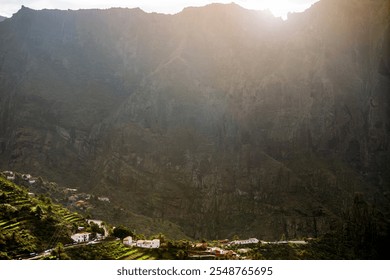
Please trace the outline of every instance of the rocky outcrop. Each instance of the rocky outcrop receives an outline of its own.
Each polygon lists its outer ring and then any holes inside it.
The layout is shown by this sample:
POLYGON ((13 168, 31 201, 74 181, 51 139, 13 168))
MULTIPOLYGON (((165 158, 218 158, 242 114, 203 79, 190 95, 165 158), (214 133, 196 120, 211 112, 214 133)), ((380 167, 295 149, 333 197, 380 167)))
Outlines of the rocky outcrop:
POLYGON ((215 4, 200 8, 189 8, 176 15, 147 14, 138 9, 121 9, 73 11, 35 11, 25 8, 0 25, 0 36, 5 39, 0 44, 0 165, 4 168, 42 174, 55 180, 102 195, 110 194, 116 204, 134 213, 179 224, 190 237, 226 238, 236 234, 266 238, 314 236, 329 231, 351 201, 355 191, 363 192, 386 214, 388 202, 382 195, 389 190, 389 101, 388 96, 390 79, 388 73, 389 14, 388 1, 345 1, 322 0, 303 13, 291 15, 286 22, 265 13, 246 10, 234 4, 225 5, 215 4))

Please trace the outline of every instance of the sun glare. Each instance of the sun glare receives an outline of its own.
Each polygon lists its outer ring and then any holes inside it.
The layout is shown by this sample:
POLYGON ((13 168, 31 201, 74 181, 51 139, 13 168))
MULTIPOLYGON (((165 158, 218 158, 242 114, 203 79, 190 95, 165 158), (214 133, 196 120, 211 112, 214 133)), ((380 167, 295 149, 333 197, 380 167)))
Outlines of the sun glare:
POLYGON ((274 16, 285 18, 287 17, 287 13, 293 8, 288 5, 288 1, 275 1, 269 0, 264 3, 266 9, 269 9, 274 16))
POLYGON ((289 0, 245 0, 247 1, 242 1, 242 5, 249 9, 262 10, 269 10, 274 16, 278 17, 282 17, 283 19, 287 19, 287 14, 290 12, 300 12, 306 9, 312 4, 319 0, 300 0, 302 1, 297 0, 293 1, 289 0))

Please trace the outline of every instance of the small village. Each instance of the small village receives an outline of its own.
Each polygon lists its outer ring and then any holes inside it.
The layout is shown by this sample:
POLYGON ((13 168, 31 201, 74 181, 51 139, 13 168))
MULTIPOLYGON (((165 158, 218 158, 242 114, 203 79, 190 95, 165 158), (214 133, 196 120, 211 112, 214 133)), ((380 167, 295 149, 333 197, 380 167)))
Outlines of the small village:
MULTIPOLYGON (((39 190, 38 193, 47 192, 50 188, 56 190, 57 196, 60 195, 62 199, 65 199, 67 205, 72 207, 78 210, 84 211, 92 207, 90 200, 95 197, 88 193, 80 192, 77 188, 65 187, 59 187, 56 183, 52 182, 43 181, 41 178, 35 177, 30 174, 19 173, 14 171, 0 171, 6 179, 20 185, 22 185, 32 190, 39 190)), ((110 204, 110 198, 106 196, 96 196, 96 200, 102 203, 110 204)), ((29 193, 30 196, 34 196, 37 194, 31 190, 29 193)))
MULTIPOLYGON (((160 234, 149 239, 145 239, 143 235, 136 235, 126 228, 130 234, 118 236, 115 232, 116 227, 112 227, 101 220, 89 218, 76 223, 79 225, 72 229, 72 233, 69 237, 72 242, 64 243, 65 247, 69 248, 81 246, 88 246, 96 244, 107 244, 114 241, 121 245, 122 247, 135 248, 142 250, 160 250, 161 252, 172 249, 181 252, 177 258, 194 259, 246 259, 250 255, 251 251, 264 245, 283 245, 294 244, 300 246, 309 243, 305 240, 294 240, 268 241, 260 240, 254 237, 246 239, 240 239, 236 236, 233 241, 228 239, 208 241, 202 240, 201 242, 186 240, 178 240, 180 241, 169 240, 160 234)), ((2 171, 2 176, 8 180, 28 187, 28 196, 37 198, 37 194, 30 191, 40 185, 46 186, 52 184, 51 182, 43 182, 42 179, 34 177, 29 174, 23 174, 11 171, 2 171)), ((80 193, 74 188, 59 188, 68 202, 68 205, 82 210, 84 207, 88 207, 88 201, 92 199, 90 194, 80 193)), ((43 252, 36 252, 30 256, 34 259, 46 256, 55 249, 50 247, 43 252)), ((111 203, 108 197, 100 196, 94 198, 102 203, 111 203)), ((58 237, 54 236, 54 240, 58 237)))
MULTIPOLYGON (((280 241, 266 241, 255 238, 250 238, 248 239, 233 240, 231 241, 227 239, 207 242, 206 241, 200 242, 194 242, 188 241, 186 246, 188 259, 246 259, 244 255, 251 251, 253 247, 260 244, 263 245, 285 245, 289 244, 306 245, 308 241, 302 240, 280 241)), ((75 244, 95 244, 101 242, 106 238, 110 236, 102 221, 96 220, 86 220, 88 224, 95 224, 104 229, 105 234, 97 234, 93 239, 93 233, 89 232, 81 232, 73 234, 71 237, 75 244)), ((134 247, 146 249, 153 249, 164 248, 168 246, 166 241, 156 238, 149 240, 141 239, 137 240, 131 236, 127 236, 121 240, 123 245, 130 247, 134 247)), ((77 230, 84 231, 84 227, 81 227, 77 230)))
MULTIPOLYGON (((22 174, 21 177, 24 181, 31 185, 36 183, 36 178, 33 177, 29 174, 22 174)), ((6 177, 7 180, 11 181, 15 181, 16 177, 16 173, 15 173, 12 171, 3 171, 3 173, 6 177)))

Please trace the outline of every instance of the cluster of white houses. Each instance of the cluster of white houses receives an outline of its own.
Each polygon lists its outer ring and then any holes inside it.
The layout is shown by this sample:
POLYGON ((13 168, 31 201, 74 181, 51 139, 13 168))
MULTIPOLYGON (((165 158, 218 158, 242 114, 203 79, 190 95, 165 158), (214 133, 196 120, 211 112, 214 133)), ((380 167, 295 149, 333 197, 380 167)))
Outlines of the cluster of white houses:
MULTIPOLYGON (((261 241, 255 238, 251 238, 243 240, 236 240, 229 242, 222 242, 229 246, 240 245, 257 244, 260 242, 263 244, 286 244, 290 243, 303 245, 308 243, 305 241, 277 241, 273 242, 261 241)), ((160 248, 160 239, 146 240, 135 240, 130 236, 123 239, 123 244, 127 246, 133 246, 141 248, 160 248)), ((218 256, 229 255, 234 256, 238 256, 238 254, 232 250, 215 247, 209 247, 204 243, 195 244, 195 248, 203 248, 204 250, 212 255, 218 256)), ((75 243, 81 243, 90 241, 93 233, 85 232, 77 233, 71 236, 71 237, 75 243)), ((101 221, 95 220, 86 220, 90 223, 93 222, 97 224, 102 227, 101 221)), ((99 240, 104 238, 104 235, 97 234, 96 238, 99 240)), ((248 249, 239 249, 239 253, 245 253, 248 249)))
POLYGON ((141 240, 133 241, 133 240, 131 236, 129 236, 123 239, 123 244, 129 246, 134 246, 142 248, 159 248, 160 246, 160 241, 159 239, 147 240, 141 240))
MULTIPOLYGON (((129 237, 124 238, 123 243, 128 246, 134 246, 144 248, 159 248, 160 246, 160 241, 159 239, 147 240, 141 240, 133 241, 132 236, 127 236, 129 237)), ((226 245, 230 246, 235 245, 241 245, 256 244, 264 241, 259 241, 258 239, 254 238, 248 238, 250 239, 240 240, 235 240, 230 242, 226 242, 226 245)), ((236 254, 230 250, 226 250, 216 247, 210 247, 212 248, 207 248, 207 252, 218 255, 232 254, 236 254)))
POLYGON ((237 253, 232 250, 228 250, 222 249, 218 247, 213 247, 209 248, 205 251, 213 255, 218 256, 227 256, 225 255, 234 256, 238 256, 237 253))
POLYGON ((248 238, 250 239, 242 240, 237 240, 231 241, 231 242, 227 244, 229 245, 243 245, 252 244, 256 244, 260 242, 257 238, 248 238))
POLYGON ((196 254, 189 255, 191 258, 198 259, 213 257, 211 258, 219 257, 235 259, 240 257, 239 253, 240 254, 246 254, 251 250, 250 247, 242 246, 240 245, 248 245, 261 243, 262 244, 297 244, 304 245, 308 243, 302 240, 292 241, 280 241, 270 242, 259 240, 256 238, 250 238, 248 239, 240 240, 236 240, 230 241, 226 239, 224 240, 219 240, 218 242, 223 248, 217 247, 208 247, 206 242, 194 244, 193 248, 198 250, 192 252, 196 254), (233 251, 231 246, 238 246, 237 252, 233 251))
POLYGON ((228 243, 228 245, 243 245, 252 244, 256 244, 260 242, 262 244, 298 244, 303 245, 307 244, 307 241, 302 240, 298 240, 280 241, 276 241, 272 242, 266 241, 261 240, 261 241, 255 238, 248 238, 250 239, 242 240, 235 240, 228 243))
MULTIPOLYGON (((90 241, 93 235, 89 232, 79 232, 81 233, 76 233, 71 236, 71 239, 76 243, 81 243, 90 241)), ((108 234, 106 229, 103 224, 103 221, 99 220, 86 219, 87 223, 90 224, 94 223, 98 225, 99 227, 104 229, 105 234, 104 235, 97 233, 96 235, 96 239, 99 240, 103 239, 108 234)), ((79 227, 78 230, 84 230, 84 227, 79 227)))
POLYGON ((29 174, 23 174, 22 177, 22 179, 26 181, 30 184, 33 184, 37 181, 29 174))
MULTIPOLYGON (((14 181, 16 178, 16 174, 12 171, 4 171, 3 173, 5 176, 7 180, 14 181)), ((37 181, 29 174, 22 174, 22 179, 30 184, 33 184, 37 181)))
MULTIPOLYGON (((240 256, 235 252, 233 250, 227 249, 216 247, 207 247, 206 252, 213 256, 221 257, 222 256, 227 256, 235 258, 240 256)), ((237 245, 241 245, 256 244, 260 242, 258 239, 254 238, 248 238, 250 239, 240 240, 235 240, 230 242, 227 240, 222 240, 220 241, 221 245, 224 245, 228 247, 231 246, 237 245)), ((195 245, 196 248, 200 248, 204 247, 204 244, 199 244, 195 245)))
POLYGON ((14 172, 10 171, 5 171, 3 172, 6 177, 6 179, 11 181, 15 180, 15 176, 14 172))
MULTIPOLYGON (((87 242, 91 241, 93 235, 91 234, 93 233, 85 232, 80 232, 82 233, 77 233, 72 235, 71 238, 74 241, 72 242, 79 243, 87 242)), ((102 240, 104 237, 104 235, 97 233, 96 236, 96 240, 102 240)))
POLYGON ((82 232, 84 233, 77 233, 71 236, 71 239, 76 243, 81 243, 90 241, 91 235, 93 234, 86 232, 82 232))

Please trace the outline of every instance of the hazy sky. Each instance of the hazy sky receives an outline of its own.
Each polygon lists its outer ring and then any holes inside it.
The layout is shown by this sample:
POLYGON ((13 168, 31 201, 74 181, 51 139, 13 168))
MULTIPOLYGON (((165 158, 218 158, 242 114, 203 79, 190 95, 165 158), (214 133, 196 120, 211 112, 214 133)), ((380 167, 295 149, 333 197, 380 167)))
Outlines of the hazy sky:
POLYGON ((319 0, 234 0, 236 1, 228 0, 153 0, 69 0, 0 0, 0 15, 10 17, 20 9, 21 5, 34 9, 42 9, 46 8, 51 9, 78 9, 99 8, 122 7, 127 7, 131 8, 138 7, 147 12, 174 13, 180 12, 184 7, 193 6, 203 6, 212 3, 229 3, 234 2, 248 9, 261 10, 268 9, 275 15, 285 18, 287 13, 291 11, 303 11, 319 0))

